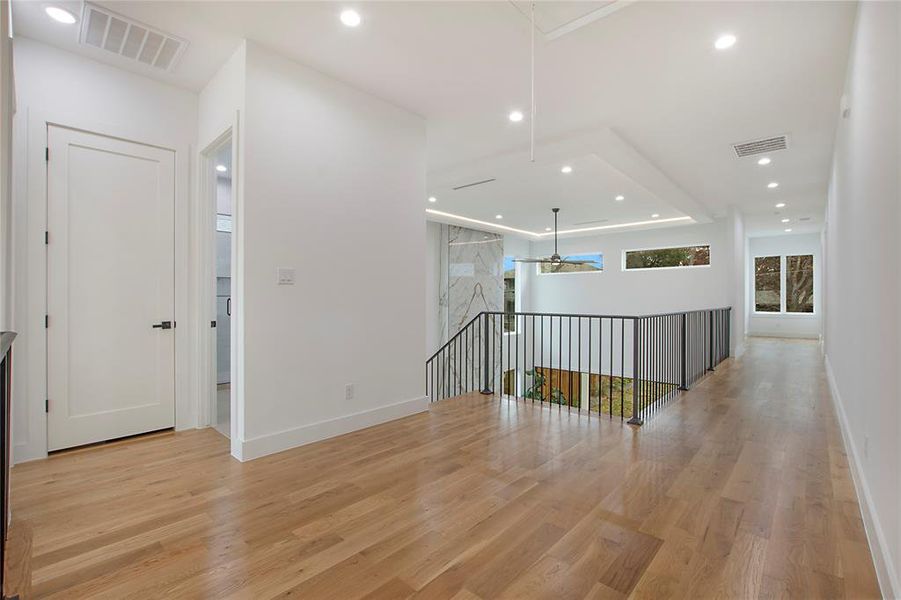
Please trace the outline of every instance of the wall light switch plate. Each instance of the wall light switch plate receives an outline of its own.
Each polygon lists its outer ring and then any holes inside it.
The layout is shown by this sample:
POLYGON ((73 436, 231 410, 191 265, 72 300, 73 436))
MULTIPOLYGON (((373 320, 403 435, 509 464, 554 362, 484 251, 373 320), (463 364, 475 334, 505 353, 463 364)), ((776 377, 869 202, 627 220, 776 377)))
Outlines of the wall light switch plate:
POLYGON ((295 269, 291 268, 279 267, 277 270, 277 281, 278 285, 294 285, 295 281, 295 269))

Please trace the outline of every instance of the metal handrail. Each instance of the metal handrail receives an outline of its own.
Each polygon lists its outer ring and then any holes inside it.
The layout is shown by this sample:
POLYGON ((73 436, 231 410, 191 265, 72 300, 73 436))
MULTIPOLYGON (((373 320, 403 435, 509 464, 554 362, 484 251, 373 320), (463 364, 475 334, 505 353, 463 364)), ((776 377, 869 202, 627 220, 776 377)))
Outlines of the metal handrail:
POLYGON ((427 363, 431 361, 437 357, 445 350, 449 347, 451 343, 455 341, 458 337, 478 319, 487 311, 482 311, 474 317, 464 326, 451 338, 442 346, 430 357, 426 361, 427 363))
POLYGON ((559 404, 565 402, 569 409, 586 410, 583 387, 587 380, 587 410, 614 414, 613 395, 618 390, 618 414, 622 419, 631 410, 630 424, 639 425, 665 401, 690 387, 730 355, 731 333, 731 306, 662 313, 619 315, 517 311, 481 311, 426 360, 426 393, 433 401, 477 391, 491 396, 497 389, 501 394, 559 404), (512 315, 513 330, 505 333, 504 328, 512 315))
POLYGON ((1 332, 0 337, 0 514, 2 518, 0 525, 0 590, 2 592, 5 578, 6 544, 8 529, 11 454, 10 423, 11 403, 12 344, 16 336, 16 332, 1 332))

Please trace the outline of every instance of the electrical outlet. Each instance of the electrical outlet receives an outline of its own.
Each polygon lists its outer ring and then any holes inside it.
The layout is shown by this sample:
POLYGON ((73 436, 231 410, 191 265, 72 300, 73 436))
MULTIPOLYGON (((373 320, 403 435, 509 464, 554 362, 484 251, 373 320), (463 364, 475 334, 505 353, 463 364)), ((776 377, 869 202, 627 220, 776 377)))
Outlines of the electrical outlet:
POLYGON ((354 384, 346 384, 345 389, 345 399, 347 400, 351 400, 354 398, 355 390, 354 388, 354 384))

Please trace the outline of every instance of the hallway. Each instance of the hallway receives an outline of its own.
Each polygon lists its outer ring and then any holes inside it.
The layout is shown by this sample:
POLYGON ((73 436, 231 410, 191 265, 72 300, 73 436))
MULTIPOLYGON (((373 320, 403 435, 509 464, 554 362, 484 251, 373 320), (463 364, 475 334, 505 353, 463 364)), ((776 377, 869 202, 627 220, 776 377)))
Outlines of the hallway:
POLYGON ((880 595, 817 343, 753 338, 741 360, 731 360, 635 430, 617 420, 476 395, 435 403, 429 412, 242 464, 230 458, 228 441, 211 429, 157 435, 65 453, 13 467, 13 514, 34 524, 34 591, 38 598, 360 598, 613 598, 788 597, 871 598, 880 595))

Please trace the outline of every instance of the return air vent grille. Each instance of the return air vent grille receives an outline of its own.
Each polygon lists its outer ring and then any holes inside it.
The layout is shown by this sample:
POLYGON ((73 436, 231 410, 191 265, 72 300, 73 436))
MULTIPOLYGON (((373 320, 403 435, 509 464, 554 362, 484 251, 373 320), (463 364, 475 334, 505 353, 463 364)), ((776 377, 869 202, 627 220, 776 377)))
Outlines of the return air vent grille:
POLYGON ((187 41, 112 12, 104 8, 85 2, 79 42, 85 45, 95 47, 163 71, 171 71, 188 45, 187 41))
POLYGON ((743 157, 783 150, 788 148, 788 135, 778 136, 748 141, 734 144, 733 147, 735 152, 738 157, 743 157))
POLYGON ((496 178, 489 178, 487 179, 470 182, 455 186, 456 187, 451 188, 456 191, 481 185, 489 183, 496 181, 496 178))

